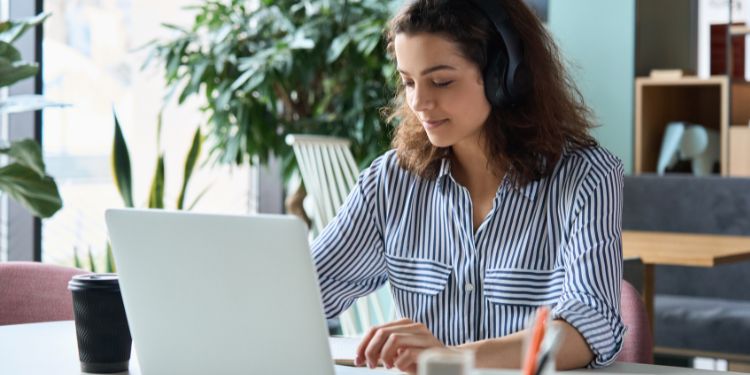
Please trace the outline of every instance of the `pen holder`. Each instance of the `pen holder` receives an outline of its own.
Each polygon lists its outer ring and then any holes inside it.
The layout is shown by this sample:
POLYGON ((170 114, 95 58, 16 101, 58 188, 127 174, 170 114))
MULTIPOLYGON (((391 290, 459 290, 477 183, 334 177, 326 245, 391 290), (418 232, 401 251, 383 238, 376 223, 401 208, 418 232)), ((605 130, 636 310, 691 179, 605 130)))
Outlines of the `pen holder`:
POLYGON ((436 349, 435 348, 426 350, 419 355, 418 362, 418 375, 469 375, 473 372, 474 366, 474 352, 467 350, 436 349))
POLYGON ((551 374, 555 373, 556 368, 555 366, 557 351, 562 339, 563 331, 559 325, 553 325, 548 307, 541 307, 530 321, 528 329, 528 334, 525 339, 524 343, 521 373, 523 375, 534 375, 551 374))

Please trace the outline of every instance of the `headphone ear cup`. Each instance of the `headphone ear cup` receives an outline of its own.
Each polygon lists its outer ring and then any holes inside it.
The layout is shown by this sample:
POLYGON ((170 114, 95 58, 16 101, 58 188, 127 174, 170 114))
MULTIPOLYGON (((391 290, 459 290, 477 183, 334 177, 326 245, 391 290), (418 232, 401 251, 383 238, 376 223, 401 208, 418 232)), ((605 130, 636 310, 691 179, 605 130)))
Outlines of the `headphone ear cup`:
POLYGON ((504 73, 507 60, 502 58, 501 53, 493 53, 488 58, 487 65, 483 74, 485 94, 491 105, 496 106, 501 106, 508 102, 508 95, 504 83, 504 73))

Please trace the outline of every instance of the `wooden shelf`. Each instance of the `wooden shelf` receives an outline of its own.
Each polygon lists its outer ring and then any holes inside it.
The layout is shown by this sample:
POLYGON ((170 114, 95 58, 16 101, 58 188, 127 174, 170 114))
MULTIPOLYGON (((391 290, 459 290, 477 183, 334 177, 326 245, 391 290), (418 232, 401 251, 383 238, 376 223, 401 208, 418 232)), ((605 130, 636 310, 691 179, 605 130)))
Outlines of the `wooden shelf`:
POLYGON ((669 122, 682 121, 701 125, 719 132, 721 140, 721 153, 720 162, 722 175, 728 172, 726 137, 729 120, 728 92, 729 80, 727 76, 716 76, 705 79, 693 76, 688 76, 677 79, 655 79, 646 77, 636 78, 635 128, 635 173, 655 173, 665 127, 669 122))
POLYGON ((720 137, 720 165, 721 174, 727 176, 750 176, 750 105, 750 82, 744 81, 733 82, 726 76, 716 76, 705 79, 692 76, 675 79, 657 79, 646 77, 636 78, 635 129, 635 173, 655 173, 665 127, 669 122, 680 121, 703 125, 707 128, 716 130, 720 137), (729 102, 731 97, 732 114, 729 113, 729 102))
POLYGON ((750 146, 750 126, 745 124, 743 125, 733 125, 729 127, 729 132, 728 136, 729 140, 729 167, 730 165, 729 175, 734 176, 750 177, 750 146))

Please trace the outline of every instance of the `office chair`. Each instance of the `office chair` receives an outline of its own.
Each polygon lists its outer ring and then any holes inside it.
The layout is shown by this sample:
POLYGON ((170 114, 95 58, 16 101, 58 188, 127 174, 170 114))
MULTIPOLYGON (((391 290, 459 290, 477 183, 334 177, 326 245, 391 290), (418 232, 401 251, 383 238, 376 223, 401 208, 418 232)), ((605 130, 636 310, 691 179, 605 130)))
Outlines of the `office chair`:
MULTIPOLYGON (((313 201, 312 217, 313 223, 312 233, 316 235, 322 232, 323 228, 332 220, 354 186, 360 172, 349 149, 350 141, 345 139, 327 136, 305 135, 288 135, 285 142, 293 148, 301 176, 306 189, 313 201)), ((366 297, 358 299, 354 305, 340 316, 341 324, 344 335, 349 336, 361 334, 373 325, 382 324, 395 318, 395 311, 386 286, 366 297), (389 312, 383 309, 384 302, 389 302, 391 307, 389 312)))
POLYGON ((4 325, 65 320, 73 320, 72 296, 67 287, 68 282, 74 275, 83 274, 88 272, 78 269, 34 262, 7 262, 0 264, 0 325, 4 325))
POLYGON ((627 362, 649 364, 653 364, 653 342, 650 325, 642 298, 634 287, 626 281, 622 279, 621 288, 621 314, 623 322, 628 328, 623 341, 623 347, 617 359, 618 362, 627 362))

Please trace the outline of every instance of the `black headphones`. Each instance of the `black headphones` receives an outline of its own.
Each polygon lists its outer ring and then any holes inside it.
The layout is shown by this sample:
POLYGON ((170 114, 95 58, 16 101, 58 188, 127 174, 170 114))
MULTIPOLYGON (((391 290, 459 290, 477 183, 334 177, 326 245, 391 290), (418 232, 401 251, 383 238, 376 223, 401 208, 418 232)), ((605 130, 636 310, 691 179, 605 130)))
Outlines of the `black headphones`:
POLYGON ((487 64, 483 74, 485 93, 488 100, 493 106, 513 106, 519 103, 529 90, 528 73, 524 65, 523 56, 523 46, 517 30, 512 26, 509 16, 501 4, 502 0, 470 0, 493 24, 500 38, 501 42, 497 49, 490 47, 487 52, 487 64))

